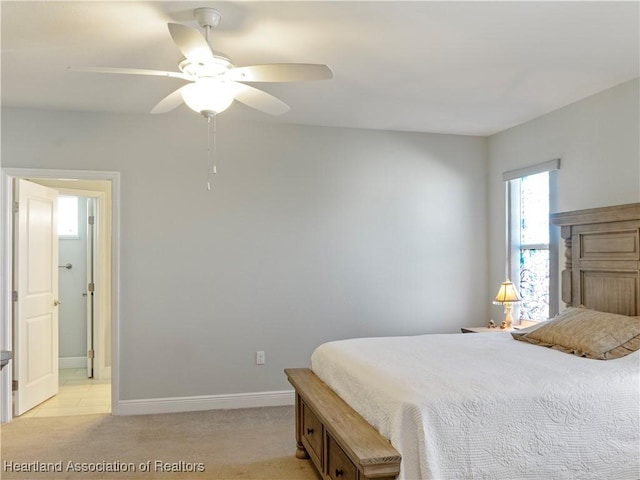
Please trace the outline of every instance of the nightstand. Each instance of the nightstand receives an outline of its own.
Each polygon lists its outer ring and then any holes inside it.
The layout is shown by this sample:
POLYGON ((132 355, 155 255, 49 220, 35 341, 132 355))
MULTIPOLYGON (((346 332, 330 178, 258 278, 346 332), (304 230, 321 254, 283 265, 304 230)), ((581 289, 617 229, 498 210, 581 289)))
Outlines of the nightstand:
POLYGON ((482 327, 461 327, 461 333, 485 333, 506 332, 510 332, 514 330, 514 328, 502 329, 498 327, 494 328, 482 327))
POLYGON ((529 327, 537 324, 538 322, 531 321, 525 320, 520 320, 520 323, 508 329, 501 329, 498 327, 493 328, 485 327, 461 327, 461 333, 483 333, 506 332, 510 332, 521 329, 529 327))

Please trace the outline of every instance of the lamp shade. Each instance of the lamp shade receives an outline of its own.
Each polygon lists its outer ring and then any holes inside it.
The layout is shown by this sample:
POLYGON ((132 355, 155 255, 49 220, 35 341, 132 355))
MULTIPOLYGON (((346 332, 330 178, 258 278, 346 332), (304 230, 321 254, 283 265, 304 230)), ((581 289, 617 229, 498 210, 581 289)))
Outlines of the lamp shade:
POLYGON ((521 301, 521 299, 518 294, 514 285, 511 281, 507 279, 506 281, 501 283, 499 290, 493 302, 495 304, 502 304, 515 303, 521 301))
POLYGON ((190 84, 183 87, 180 91, 183 99, 187 106, 193 110, 206 116, 217 114, 225 110, 230 106, 234 99, 236 91, 236 85, 232 82, 226 82, 210 77, 203 77, 190 84))

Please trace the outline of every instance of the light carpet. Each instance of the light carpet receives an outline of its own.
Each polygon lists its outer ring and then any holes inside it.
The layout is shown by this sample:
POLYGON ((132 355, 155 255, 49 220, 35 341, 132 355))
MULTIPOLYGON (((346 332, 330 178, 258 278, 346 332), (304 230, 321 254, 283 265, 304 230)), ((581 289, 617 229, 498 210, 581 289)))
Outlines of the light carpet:
POLYGON ((233 410, 219 410, 170 414, 131 416, 90 415, 64 417, 18 418, 0 428, 0 478, 5 479, 130 479, 192 479, 321 480, 310 461, 295 458, 294 410, 291 406, 233 410))

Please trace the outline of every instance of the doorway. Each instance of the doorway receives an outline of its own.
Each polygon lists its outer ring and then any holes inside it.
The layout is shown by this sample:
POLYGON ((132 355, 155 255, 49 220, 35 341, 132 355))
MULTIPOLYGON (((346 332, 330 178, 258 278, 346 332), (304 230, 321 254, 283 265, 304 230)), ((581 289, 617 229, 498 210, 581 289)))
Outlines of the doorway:
MULTIPOLYGON (((58 268, 58 328, 59 332, 58 345, 58 394, 23 413, 21 417, 44 417, 110 413, 110 368, 104 350, 108 348, 110 329, 104 327, 105 313, 100 300, 108 294, 98 280, 99 273, 105 268, 102 252, 101 237, 98 233, 105 229, 103 217, 110 216, 109 205, 103 206, 109 185, 103 183, 95 186, 102 191, 88 191, 74 188, 66 182, 32 179, 33 182, 44 186, 52 186, 58 193, 57 202, 58 268)), ((14 404, 14 415, 17 414, 14 404)))
POLYGON ((59 338, 59 369, 84 369, 86 378, 93 378, 95 350, 94 327, 94 311, 93 306, 95 283, 93 278, 94 252, 100 248, 95 241, 96 218, 93 212, 96 199, 89 196, 82 196, 77 192, 58 192, 57 205, 58 265, 58 296, 60 304, 58 308, 59 338))
MULTIPOLYGON (((92 172, 25 169, 9 169, 2 170, 2 183, 4 187, 6 205, 11 207, 12 186, 15 179, 21 178, 56 189, 62 195, 83 197, 94 202, 94 215, 99 223, 96 233, 96 243, 98 247, 93 256, 95 260, 95 290, 90 292, 90 281, 84 294, 94 296, 93 308, 95 315, 94 329, 87 328, 87 339, 94 342, 94 348, 86 351, 95 350, 92 370, 89 360, 85 359, 88 364, 79 369, 74 363, 78 358, 61 361, 62 368, 60 377, 61 391, 73 386, 76 391, 63 402, 62 398, 50 403, 68 407, 75 403, 87 407, 97 403, 96 396, 99 392, 104 409, 117 414, 118 385, 117 380, 117 341, 118 319, 118 264, 119 174, 115 172, 92 172), (88 393, 95 386, 93 395, 86 395, 80 392, 88 393), (108 404, 104 405, 104 397, 108 397, 108 404)), ((11 215, 8 208, 2 208, 2 224, 7 227, 5 239, 5 254, 2 263, 2 275, 6 282, 0 300, 3 312, 11 312, 11 273, 11 267, 12 247, 11 215)), ((9 421, 13 415, 12 409, 13 397, 10 392, 2 388, 2 422, 9 421)), ((60 257, 60 277, 74 269, 73 262, 68 262, 60 257), (71 263, 71 268, 67 270, 66 263, 71 263)), ((9 314, 2 319, 1 332, 8 332, 11 339, 12 327, 9 314)), ((8 381, 6 373, 11 368, 2 370, 2 386, 11 384, 11 375, 8 381)), ((91 413, 84 409, 78 408, 78 413, 91 413)), ((88 311, 92 302, 86 302, 88 311)), ((59 415, 66 414, 59 408, 59 415)), ((14 351, 14 357, 21 352, 14 351)))

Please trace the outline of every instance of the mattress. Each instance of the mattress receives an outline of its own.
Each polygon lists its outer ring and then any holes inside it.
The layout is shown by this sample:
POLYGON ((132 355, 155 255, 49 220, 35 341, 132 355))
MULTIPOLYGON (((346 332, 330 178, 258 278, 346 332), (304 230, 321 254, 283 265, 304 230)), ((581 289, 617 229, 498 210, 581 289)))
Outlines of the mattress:
POLYGON ((640 476, 640 351, 616 360, 593 360, 514 340, 507 332, 486 334, 455 334, 353 339, 322 344, 312 355, 312 371, 393 444, 402 456, 400 479, 593 479, 611 478, 637 480, 640 476))

